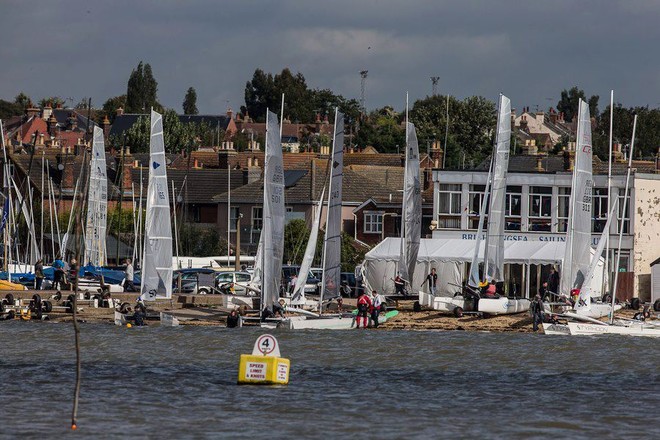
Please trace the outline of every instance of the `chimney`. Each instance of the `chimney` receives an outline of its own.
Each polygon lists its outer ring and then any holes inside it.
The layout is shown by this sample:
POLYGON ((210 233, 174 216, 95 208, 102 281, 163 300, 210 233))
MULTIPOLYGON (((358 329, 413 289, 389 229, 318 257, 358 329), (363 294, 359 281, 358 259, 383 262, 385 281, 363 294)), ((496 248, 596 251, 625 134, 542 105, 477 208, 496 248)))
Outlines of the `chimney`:
POLYGON ((29 118, 38 116, 40 113, 40 109, 32 106, 26 109, 26 116, 29 118))
POLYGON ((564 171, 573 171, 575 159, 575 142, 568 142, 568 150, 565 149, 563 154, 564 156, 564 171))
POLYGON ((558 119, 558 116, 553 107, 552 109, 551 107, 549 116, 550 120, 551 123, 556 124, 558 119))
POLYGON ((612 158, 613 162, 625 163, 626 161, 622 151, 622 145, 619 143, 615 143, 613 144, 612 153, 612 158))
POLYGON ((538 149, 536 145, 536 141, 533 139, 528 139, 524 141, 526 142, 522 148, 522 154, 525 155, 537 155, 538 153, 538 149))
POLYGON ((536 170, 537 172, 541 172, 545 171, 542 163, 544 156, 540 154, 538 155, 537 156, 537 161, 536 170))
POLYGON ((233 112, 231 108, 228 108, 226 113, 228 118, 231 120, 233 117, 233 112))
POLYGON ((430 156, 432 160, 434 163, 434 167, 437 169, 442 162, 443 156, 443 151, 440 145, 440 141, 435 140, 437 141, 433 141, 430 151, 430 156))
POLYGON ((544 122, 544 112, 538 111, 540 112, 536 112, 535 117, 536 121, 540 124, 543 124, 544 122))
POLYGON ((120 106, 116 111, 116 116, 122 116, 124 114, 124 110, 123 107, 120 106))
POLYGON ((103 128, 104 138, 106 138, 107 139, 109 135, 110 125, 109 119, 108 118, 106 114, 102 122, 102 126, 103 128))
POLYGON ((47 121, 50 117, 52 114, 52 106, 51 108, 50 104, 46 104, 46 105, 43 110, 42 115, 42 119, 46 120, 47 121))
POLYGON ((131 156, 130 146, 128 145, 126 145, 124 151, 125 156, 131 156))
POLYGON ((134 162, 128 158, 124 157, 123 174, 122 179, 123 191, 129 191, 133 182, 132 177, 132 171, 134 162))
POLYGON ((317 134, 320 133, 321 123, 321 118, 319 113, 317 113, 316 116, 315 125, 315 129, 317 134))
POLYGON ((54 139, 56 135, 56 131, 57 121, 52 113, 52 109, 51 111, 49 117, 46 122, 47 122, 48 131, 49 135, 54 139))

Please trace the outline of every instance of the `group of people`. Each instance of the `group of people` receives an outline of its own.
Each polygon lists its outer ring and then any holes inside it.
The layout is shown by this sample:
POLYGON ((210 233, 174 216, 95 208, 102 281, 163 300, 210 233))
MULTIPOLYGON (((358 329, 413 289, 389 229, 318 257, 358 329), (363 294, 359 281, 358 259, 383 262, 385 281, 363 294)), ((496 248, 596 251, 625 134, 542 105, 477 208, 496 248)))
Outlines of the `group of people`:
MULTIPOLYGON (((430 272, 426 277, 420 286, 421 287, 428 283, 428 290, 431 295, 435 296, 437 291, 437 284, 438 276, 435 268, 431 268, 430 272)), ((402 278, 400 273, 397 271, 396 277, 391 279, 394 283, 395 289, 396 294, 402 296, 407 297, 409 294, 405 286, 407 281, 410 285, 410 282, 402 278)))
POLYGON ((369 325, 369 321, 371 320, 373 327, 377 328, 379 324, 379 317, 384 308, 384 304, 383 297, 377 293, 374 289, 370 295, 364 292, 360 295, 357 301, 357 306, 358 310, 356 320, 356 328, 360 328, 361 323, 363 324, 363 328, 366 329, 369 325))
MULTIPOLYGON (((76 259, 72 258, 68 264, 59 256, 53 261, 52 266, 54 270, 52 288, 55 290, 61 290, 67 287, 74 280, 79 269, 76 259)), ((44 266, 43 259, 39 259, 35 264, 34 268, 35 278, 35 290, 42 290, 43 284, 45 277, 44 266)))

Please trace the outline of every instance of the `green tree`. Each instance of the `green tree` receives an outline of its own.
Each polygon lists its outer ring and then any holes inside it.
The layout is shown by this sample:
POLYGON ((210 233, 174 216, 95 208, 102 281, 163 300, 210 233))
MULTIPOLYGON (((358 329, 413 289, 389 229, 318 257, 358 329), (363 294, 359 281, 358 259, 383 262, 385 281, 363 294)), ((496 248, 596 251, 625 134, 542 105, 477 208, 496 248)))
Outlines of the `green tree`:
POLYGON ((55 108, 59 105, 64 105, 64 100, 59 97, 56 96, 52 97, 46 97, 41 99, 38 103, 39 107, 43 108, 47 106, 49 106, 53 108, 55 108))
POLYGON ((188 223, 184 223, 179 226, 179 240, 180 252, 184 255, 196 257, 203 257, 221 255, 226 255, 227 251, 227 241, 221 238, 217 230, 214 228, 203 227, 188 223))
POLYGON ((403 117, 396 112, 389 106, 385 106, 384 108, 373 110, 363 122, 357 135, 356 140, 357 145, 361 147, 372 146, 381 152, 394 152, 401 151, 405 144, 405 127, 402 125, 403 117))
POLYGON ((587 101, 589 106, 591 117, 598 117, 598 106, 599 96, 593 95, 588 99, 587 99, 584 91, 575 86, 570 89, 562 91, 560 100, 557 105, 557 110, 564 113, 564 118, 566 122, 572 122, 574 117, 577 113, 578 109, 578 104, 580 99, 587 101))
POLYGON ((183 110, 184 114, 189 115, 196 115, 199 113, 198 109, 196 105, 197 97, 196 90, 191 86, 187 91, 183 103, 183 110))
POLYGON ((14 103, 16 104, 24 111, 33 104, 29 96, 22 92, 20 92, 14 99, 14 103))
POLYGON ((126 105, 125 109, 127 113, 146 113, 152 108, 157 111, 162 111, 162 107, 157 100, 157 83, 153 76, 151 67, 148 63, 144 65, 142 60, 132 72, 129 78, 127 86, 126 105))
POLYGON ((301 264, 304 253, 310 233, 309 229, 306 224, 305 220, 301 219, 294 219, 285 224, 284 237, 284 244, 283 261, 288 264, 289 262, 292 264, 301 264))
POLYGON ((121 95, 110 98, 103 103, 102 111, 97 113, 97 123, 101 123, 106 115, 112 125, 116 117, 118 108, 123 108, 125 111, 126 105, 126 95, 121 95))
POLYGON ((24 112, 19 104, 0 99, 0 119, 7 119, 12 117, 22 115, 24 112))
MULTIPOLYGON (((204 142, 210 144, 214 134, 213 130, 207 123, 191 123, 183 124, 174 110, 168 109, 163 114, 163 133, 166 152, 171 153, 179 153, 185 150, 191 151, 204 142)), ((134 125, 124 132, 124 137, 111 136, 109 143, 116 148, 126 145, 130 146, 133 152, 149 152, 150 130, 150 115, 143 115, 138 118, 134 125)))

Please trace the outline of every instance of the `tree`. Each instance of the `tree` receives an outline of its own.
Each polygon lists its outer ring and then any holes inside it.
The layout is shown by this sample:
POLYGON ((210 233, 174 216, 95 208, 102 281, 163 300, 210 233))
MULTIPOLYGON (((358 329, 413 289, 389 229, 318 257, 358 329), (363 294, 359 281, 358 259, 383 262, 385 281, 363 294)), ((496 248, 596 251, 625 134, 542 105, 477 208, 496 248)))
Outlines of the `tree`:
POLYGON ((372 111, 362 125, 357 135, 356 141, 357 145, 362 147, 371 146, 382 152, 396 152, 401 150, 405 145, 405 127, 400 123, 403 121, 402 116, 395 112, 393 108, 389 106, 372 111))
MULTIPOLYGON (((167 153, 179 153, 185 150, 189 152, 196 148, 201 142, 210 142, 214 135, 213 129, 207 123, 182 123, 176 112, 171 109, 167 109, 163 114, 163 131, 165 148, 167 153)), ((125 131, 123 137, 111 136, 108 143, 116 148, 119 148, 124 145, 129 145, 133 152, 149 152, 150 130, 150 115, 144 115, 139 117, 132 127, 125 131)))
POLYGON ((595 95, 592 96, 587 100, 585 92, 574 85, 570 90, 563 90, 561 93, 561 98, 557 105, 557 110, 564 113, 564 118, 566 122, 573 122, 573 117, 577 114, 578 108, 578 103, 580 99, 587 101, 589 106, 591 117, 598 117, 598 106, 599 96, 595 95))
POLYGON ((56 96, 52 97, 46 97, 41 99, 38 103, 39 107, 43 108, 47 106, 49 106, 53 108, 55 108, 59 105, 64 105, 64 100, 59 97, 56 96))
POLYGON ((112 124, 116 117, 118 109, 121 108, 125 109, 126 105, 126 95, 121 95, 110 98, 103 104, 102 111, 98 113, 98 118, 96 122, 101 123, 106 115, 112 124))
POLYGON ((310 233, 309 229, 306 224, 305 220, 299 219, 294 219, 285 224, 284 237, 284 244, 283 261, 292 264, 301 264, 304 253, 310 233))
POLYGON ((14 103, 18 105, 24 111, 28 108, 32 106, 32 102, 30 98, 25 93, 21 92, 14 98, 14 103))
POLYGON ((198 109, 196 105, 197 96, 196 91, 192 86, 187 91, 183 103, 183 110, 184 114, 189 115, 196 115, 199 113, 198 109))
POLYGON ((129 78, 127 86, 126 105, 125 109, 127 113, 147 113, 152 107, 157 111, 162 111, 162 107, 157 100, 157 83, 153 76, 151 67, 148 63, 143 65, 142 60, 132 72, 129 78))
POLYGON ((14 103, 4 100, 0 99, 0 119, 7 119, 13 116, 21 116, 24 112, 19 104, 14 103))

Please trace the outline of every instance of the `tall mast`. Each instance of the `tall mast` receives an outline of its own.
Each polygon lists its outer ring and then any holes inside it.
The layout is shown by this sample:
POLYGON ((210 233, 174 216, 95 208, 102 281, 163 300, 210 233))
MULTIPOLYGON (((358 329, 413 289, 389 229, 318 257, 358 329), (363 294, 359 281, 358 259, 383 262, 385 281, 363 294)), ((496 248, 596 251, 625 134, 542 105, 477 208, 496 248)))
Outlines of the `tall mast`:
MULTIPOLYGON (((409 118, 409 95, 407 91, 406 96, 405 123, 405 139, 404 154, 406 162, 404 165, 404 192, 407 182, 407 171, 408 149, 408 142, 409 130, 408 126, 409 118)), ((406 199, 405 195, 402 199, 401 224, 401 228, 400 251, 403 257, 400 261, 407 262, 406 254, 407 252, 407 248, 404 244, 407 230, 405 229, 406 219, 406 211, 405 207, 406 199)), ((404 280, 404 284, 407 281, 412 287, 412 280, 404 280)), ((408 278, 412 278, 412 274, 408 274, 408 278)), ((384 220, 381 227, 384 228, 384 220)), ((399 272, 401 272, 401 268, 399 268, 399 272)))
MULTIPOLYGON (((613 136, 613 115, 614 91, 611 89, 610 100, 610 115, 609 138, 608 172, 608 189, 607 191, 608 213, 612 206, 611 187, 612 189, 612 170, 613 136)), ((609 263, 610 257, 609 230, 606 236, 606 252, 604 273, 603 280, 603 291, 609 287, 609 263)))
POLYGON ((619 269, 622 241, 623 229, 625 224, 627 205, 629 186, 633 154, 637 120, 637 115, 634 115, 633 128, 629 154, 625 188, 621 220, 619 224, 619 232, 615 270, 612 293, 612 307, 610 317, 610 325, 613 321, 616 291, 617 288, 619 269))

